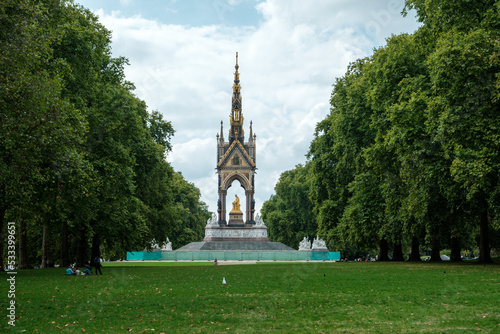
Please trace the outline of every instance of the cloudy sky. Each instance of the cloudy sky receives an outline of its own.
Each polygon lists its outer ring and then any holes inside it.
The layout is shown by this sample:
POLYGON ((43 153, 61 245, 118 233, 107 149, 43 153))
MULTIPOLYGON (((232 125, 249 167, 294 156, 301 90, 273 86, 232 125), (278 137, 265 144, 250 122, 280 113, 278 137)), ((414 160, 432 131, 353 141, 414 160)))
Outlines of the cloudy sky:
MULTIPOLYGON (((224 137, 228 136, 235 54, 239 53, 239 68, 242 91, 242 104, 246 133, 251 119, 257 138, 256 210, 260 210, 264 201, 268 200, 281 173, 305 162, 316 124, 328 114, 330 96, 335 79, 345 73, 349 63, 372 54, 373 49, 385 45, 385 39, 392 34, 415 31, 418 26, 412 11, 405 19, 400 13, 404 6, 404 0, 108 0, 74 0, 97 14, 104 25, 112 31, 114 56, 125 56, 131 61, 126 70, 127 79, 135 83, 137 96, 146 102, 151 110, 158 110, 172 123, 176 132, 172 142, 173 150, 167 157, 175 169, 201 190, 202 200, 208 204, 211 211, 216 211, 217 196, 216 155, 216 134, 220 132, 220 122, 224 121, 224 137)), ((228 199, 234 198, 234 193, 244 199, 244 192, 237 182, 228 191, 228 199)))

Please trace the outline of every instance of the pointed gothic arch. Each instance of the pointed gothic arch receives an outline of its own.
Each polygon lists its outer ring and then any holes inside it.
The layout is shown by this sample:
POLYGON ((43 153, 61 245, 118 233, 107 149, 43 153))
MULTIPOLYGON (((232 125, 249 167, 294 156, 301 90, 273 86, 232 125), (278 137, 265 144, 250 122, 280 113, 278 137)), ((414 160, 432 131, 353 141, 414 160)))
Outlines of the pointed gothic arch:
POLYGON ((251 190, 251 186, 249 183, 247 178, 246 178, 242 175, 238 173, 234 173, 229 176, 224 182, 224 183, 221 188, 226 191, 231 187, 234 182, 235 181, 239 181, 240 184, 242 188, 246 191, 251 190))

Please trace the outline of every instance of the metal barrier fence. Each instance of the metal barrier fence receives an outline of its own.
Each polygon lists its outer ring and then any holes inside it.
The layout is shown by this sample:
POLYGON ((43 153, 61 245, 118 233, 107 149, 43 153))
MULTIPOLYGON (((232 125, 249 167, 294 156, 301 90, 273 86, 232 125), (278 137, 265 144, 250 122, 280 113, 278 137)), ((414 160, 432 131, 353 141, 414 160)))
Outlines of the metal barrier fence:
POLYGON ((228 260, 233 261, 242 261, 246 260, 259 261, 336 261, 340 260, 340 252, 321 252, 299 251, 160 251, 146 252, 140 251, 138 252, 127 252, 127 260, 149 261, 153 260, 164 261, 213 261, 216 259, 220 261, 228 260))

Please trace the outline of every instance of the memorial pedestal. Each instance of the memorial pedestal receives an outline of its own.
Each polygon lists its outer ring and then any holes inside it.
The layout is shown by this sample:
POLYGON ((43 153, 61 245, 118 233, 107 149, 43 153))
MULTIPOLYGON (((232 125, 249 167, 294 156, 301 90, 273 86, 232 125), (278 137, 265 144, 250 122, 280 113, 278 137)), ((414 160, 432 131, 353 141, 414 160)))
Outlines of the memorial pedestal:
POLYGON ((267 234, 267 227, 263 226, 258 227, 254 225, 250 226, 232 227, 224 225, 220 226, 207 226, 205 229, 205 237, 203 240, 204 242, 215 241, 245 241, 249 242, 253 241, 260 242, 268 242, 269 240, 267 234))
POLYGON ((229 214, 229 219, 228 226, 234 226, 243 227, 245 224, 243 218, 243 214, 240 210, 239 212, 235 212, 231 211, 229 214))

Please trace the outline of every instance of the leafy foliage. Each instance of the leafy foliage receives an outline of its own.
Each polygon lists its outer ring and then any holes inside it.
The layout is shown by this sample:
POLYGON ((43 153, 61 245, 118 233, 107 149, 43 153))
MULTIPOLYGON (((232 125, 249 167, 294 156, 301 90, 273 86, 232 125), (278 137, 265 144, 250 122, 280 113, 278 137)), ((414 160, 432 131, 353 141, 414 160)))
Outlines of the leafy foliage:
POLYGON ((460 260, 460 239, 470 248, 470 232, 480 230, 480 262, 490 262, 490 246, 496 244, 498 207, 500 127, 499 106, 499 46, 498 1, 482 1, 473 7, 468 0, 407 1, 405 9, 415 9, 423 26, 412 35, 403 34, 389 38, 385 47, 375 50, 372 56, 351 64, 345 76, 337 80, 332 94, 330 115, 317 125, 315 136, 308 155, 312 166, 312 183, 311 192, 320 235, 343 247, 373 247, 379 240, 390 239, 399 252, 402 243, 424 237, 427 245, 432 243, 433 259, 439 260, 439 247, 449 245, 455 260, 460 260))
POLYGON ((68 0, 38 1, 32 0, 22 1, 0 0, 0 214, 0 232, 3 228, 5 218, 19 223, 28 234, 22 239, 21 268, 29 267, 29 261, 41 263, 42 267, 52 266, 56 260, 56 254, 61 254, 60 264, 65 265, 75 259, 79 264, 98 255, 124 257, 126 250, 143 249, 154 239, 158 242, 165 241, 168 235, 176 243, 199 238, 200 224, 208 218, 206 206, 199 201, 199 191, 176 174, 165 160, 165 155, 171 148, 170 141, 174 131, 170 122, 164 120, 159 112, 148 112, 146 104, 135 96, 133 84, 125 80, 124 68, 129 62, 124 57, 113 58, 111 54, 111 34, 92 12, 68 0), (187 199, 176 196, 186 188, 194 195, 187 199), (35 252, 41 245, 41 253, 35 252))
POLYGON ((199 200, 201 196, 199 189, 195 187, 192 183, 186 181, 183 177, 181 173, 175 173, 172 179, 173 183, 174 209, 174 215, 175 222, 172 234, 173 239, 172 243, 174 248, 177 248, 188 243, 202 240, 204 236, 205 231, 204 229, 207 221, 211 215, 206 204, 199 200))
POLYGON ((278 182, 275 187, 276 194, 263 204, 262 213, 263 218, 268 228, 269 238, 272 241, 281 242, 293 248, 298 249, 300 241, 305 237, 312 241, 316 236, 316 232, 317 228, 312 203, 309 198, 310 186, 310 164, 304 166, 298 165, 292 170, 282 173, 278 182))

